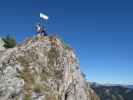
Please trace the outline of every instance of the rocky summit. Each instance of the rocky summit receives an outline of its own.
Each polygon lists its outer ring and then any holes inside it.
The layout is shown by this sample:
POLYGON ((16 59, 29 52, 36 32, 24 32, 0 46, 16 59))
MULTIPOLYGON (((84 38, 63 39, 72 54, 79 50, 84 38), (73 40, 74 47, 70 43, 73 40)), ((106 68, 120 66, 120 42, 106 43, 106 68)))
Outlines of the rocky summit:
POLYGON ((0 51, 0 100, 99 100, 98 96, 95 93, 87 84, 81 72, 79 67, 79 63, 73 49, 68 46, 62 41, 58 38, 54 36, 47 36, 43 37, 36 37, 25 40, 22 44, 20 44, 13 48, 4 50, 5 51, 0 51))

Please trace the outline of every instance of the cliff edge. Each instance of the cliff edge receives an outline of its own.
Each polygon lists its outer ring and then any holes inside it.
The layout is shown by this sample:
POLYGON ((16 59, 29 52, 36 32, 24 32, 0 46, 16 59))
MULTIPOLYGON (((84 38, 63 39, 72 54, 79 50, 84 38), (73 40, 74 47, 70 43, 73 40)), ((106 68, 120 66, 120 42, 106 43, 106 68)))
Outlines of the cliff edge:
POLYGON ((77 58, 72 49, 62 42, 59 38, 52 36, 47 36, 45 37, 35 37, 27 40, 22 43, 22 44, 10 49, 5 50, 5 51, 0 54, 0 100, 99 100, 98 96, 95 94, 91 88, 88 88, 88 86, 84 78, 81 73, 79 68, 79 64, 77 58))

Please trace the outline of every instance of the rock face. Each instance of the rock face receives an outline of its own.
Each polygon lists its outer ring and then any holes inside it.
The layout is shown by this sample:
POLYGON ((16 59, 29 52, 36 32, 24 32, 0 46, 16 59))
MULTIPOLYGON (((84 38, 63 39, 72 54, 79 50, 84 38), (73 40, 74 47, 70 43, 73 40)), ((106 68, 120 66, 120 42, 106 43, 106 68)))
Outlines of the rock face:
POLYGON ((0 51, 4 51, 5 50, 4 45, 5 44, 3 40, 2 39, 1 37, 0 40, 0 51))
POLYGON ((25 41, 21 45, 17 46, 14 48, 6 50, 5 52, 1 54, 0 61, 0 100, 99 100, 99 99, 96 94, 95 94, 91 88, 88 88, 88 86, 80 71, 78 62, 76 57, 72 49, 70 48, 56 37, 38 37, 40 38, 34 37, 36 38, 29 39, 25 41))

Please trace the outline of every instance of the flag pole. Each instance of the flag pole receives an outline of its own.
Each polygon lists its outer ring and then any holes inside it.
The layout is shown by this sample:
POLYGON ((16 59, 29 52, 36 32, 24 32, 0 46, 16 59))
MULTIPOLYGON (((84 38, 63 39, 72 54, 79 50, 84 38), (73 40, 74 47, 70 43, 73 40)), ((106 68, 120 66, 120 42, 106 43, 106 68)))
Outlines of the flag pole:
POLYGON ((47 20, 50 18, 48 16, 42 13, 40 13, 40 26, 44 32, 45 34, 46 32, 46 26, 45 25, 47 24, 47 20))
POLYGON ((40 25, 43 26, 43 20, 44 19, 40 18, 40 25))

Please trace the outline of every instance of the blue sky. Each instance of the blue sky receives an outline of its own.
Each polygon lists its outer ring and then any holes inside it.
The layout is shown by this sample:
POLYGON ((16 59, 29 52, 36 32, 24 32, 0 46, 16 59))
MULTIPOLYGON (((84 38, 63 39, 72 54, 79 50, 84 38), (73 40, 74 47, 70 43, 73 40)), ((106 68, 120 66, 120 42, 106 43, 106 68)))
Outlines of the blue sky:
POLYGON ((70 45, 74 48, 77 55, 80 61, 80 66, 82 71, 86 74, 86 78, 90 81, 93 81, 103 83, 113 83, 132 84, 133 82, 133 23, 133 1, 124 0, 126 1, 120 0, 121 1, 115 0, 0 0, 0 36, 4 36, 8 34, 15 36, 20 43, 24 38, 29 37, 35 34, 34 26, 39 20, 39 13, 42 12, 47 14, 50 18, 47 23, 47 27, 50 34, 57 34, 62 38, 70 45))

